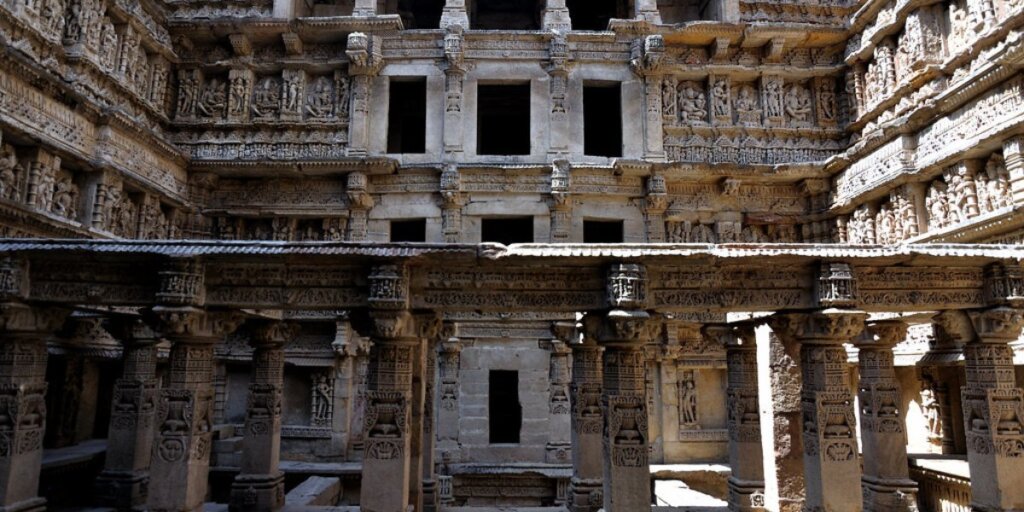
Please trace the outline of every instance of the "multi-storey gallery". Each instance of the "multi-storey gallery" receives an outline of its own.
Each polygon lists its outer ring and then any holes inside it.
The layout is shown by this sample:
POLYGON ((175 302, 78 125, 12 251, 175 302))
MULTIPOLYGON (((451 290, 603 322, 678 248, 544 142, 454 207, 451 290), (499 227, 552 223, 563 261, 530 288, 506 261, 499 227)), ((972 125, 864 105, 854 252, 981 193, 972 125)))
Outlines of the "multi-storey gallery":
POLYGON ((0 441, 0 512, 55 510, 469 512, 476 510, 635 512, 667 505, 657 489, 671 481, 735 511, 1024 511, 1024 3, 1019 0, 24 0, 0 0, 0 441))

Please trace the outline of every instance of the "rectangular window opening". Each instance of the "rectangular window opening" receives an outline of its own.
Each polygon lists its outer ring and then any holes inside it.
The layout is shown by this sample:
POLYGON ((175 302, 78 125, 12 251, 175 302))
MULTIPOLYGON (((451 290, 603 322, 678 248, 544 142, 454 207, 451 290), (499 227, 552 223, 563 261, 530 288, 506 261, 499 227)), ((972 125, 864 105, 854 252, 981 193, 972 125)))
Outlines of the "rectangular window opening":
POLYGON ((530 115, 530 83, 513 85, 501 84, 479 84, 478 89, 478 122, 477 126, 478 142, 478 155, 529 155, 531 148, 530 115))
POLYGON ((400 15, 405 29, 436 29, 440 27, 440 20, 444 5, 444 0, 399 0, 397 5, 398 7, 398 13, 400 15))
POLYGON ((624 225, 623 221, 619 220, 606 221, 602 220, 584 220, 584 243, 593 244, 611 244, 624 242, 624 225))
POLYGON ((425 153, 426 119, 426 82, 425 78, 408 79, 404 78, 392 78, 390 85, 388 131, 387 149, 388 153, 406 153, 410 154, 425 153))
POLYGON ((613 84, 585 85, 583 90, 584 114, 584 154, 592 156, 617 157, 622 157, 622 127, 621 104, 621 89, 619 83, 613 84))
POLYGON ((541 13, 546 3, 542 0, 472 0, 470 10, 471 28, 478 30, 539 30, 541 13))
POLYGON ((426 219, 411 219, 409 220, 393 220, 390 224, 390 242, 426 242, 426 219))
POLYGON ((489 443, 494 444, 518 444, 520 440, 520 432, 522 425, 522 407, 519 400, 519 393, 518 388, 519 380, 517 371, 499 370, 490 370, 489 375, 488 401, 489 409, 489 443))
POLYGON ((610 20, 614 18, 625 19, 633 18, 629 12, 629 2, 625 0, 568 0, 566 4, 570 12, 573 30, 592 31, 606 31, 610 20))
POLYGON ((483 218, 481 224, 482 234, 481 238, 482 242, 492 242, 507 245, 518 243, 534 243, 534 221, 533 217, 513 217, 509 218, 483 218))

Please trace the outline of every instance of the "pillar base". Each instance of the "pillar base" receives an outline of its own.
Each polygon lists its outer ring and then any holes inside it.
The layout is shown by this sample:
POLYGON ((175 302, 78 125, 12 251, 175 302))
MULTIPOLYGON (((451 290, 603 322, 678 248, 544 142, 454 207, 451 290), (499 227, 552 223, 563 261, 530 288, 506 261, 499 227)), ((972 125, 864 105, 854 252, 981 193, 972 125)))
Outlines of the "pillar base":
POLYGON ((730 477, 728 480, 728 497, 729 507, 731 511, 751 512, 764 510, 765 504, 764 481, 746 481, 730 477))
POLYGON ((909 480, 896 480, 876 481, 863 477, 862 482, 863 504, 865 512, 906 512, 917 511, 917 496, 918 488, 916 482, 909 480))
POLYGON ((229 510, 241 512, 270 512, 280 510, 285 504, 284 481, 284 474, 279 472, 275 475, 247 475, 241 474, 236 477, 232 485, 231 498, 229 510))
POLYGON ((595 512, 603 507, 603 482, 599 479, 584 479, 572 478, 569 491, 569 509, 573 512, 595 512))
POLYGON ((148 471, 139 473, 104 471, 97 478, 95 484, 96 499, 99 504, 113 507, 119 510, 145 510, 148 491, 149 477, 148 471))
POLYGON ((0 506, 0 512, 44 512, 46 509, 46 499, 39 497, 34 497, 20 502, 8 505, 0 506))

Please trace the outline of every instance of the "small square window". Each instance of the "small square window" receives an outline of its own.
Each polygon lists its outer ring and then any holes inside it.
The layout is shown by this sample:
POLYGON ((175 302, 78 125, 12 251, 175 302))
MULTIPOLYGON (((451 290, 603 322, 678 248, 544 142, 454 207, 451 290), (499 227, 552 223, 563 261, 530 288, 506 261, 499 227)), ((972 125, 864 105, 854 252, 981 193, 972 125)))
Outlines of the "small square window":
POLYGON ((481 238, 482 242, 492 242, 507 245, 518 243, 530 243, 534 242, 534 230, 533 217, 513 217, 511 218, 488 218, 482 219, 481 226, 481 238))
POLYGON ((624 222, 622 221, 584 220, 584 243, 603 244, 624 243, 624 222))
POLYGON ((411 220, 395 220, 391 221, 390 230, 390 242, 426 242, 426 219, 413 219, 411 220))
POLYGON ((529 83, 514 85, 479 84, 478 89, 478 117, 477 128, 478 144, 477 153, 481 155, 529 155, 531 150, 530 115, 530 87, 529 83))
POLYGON ((621 157, 623 139, 621 109, 621 86, 617 83, 607 85, 592 85, 584 86, 583 94, 584 106, 584 155, 615 157, 621 157))
POLYGON ((518 386, 519 382, 517 371, 498 370, 490 370, 489 375, 488 402, 489 430, 489 443, 494 444, 520 444, 520 433, 522 425, 522 408, 519 398, 518 386))
POLYGON ((422 78, 410 80, 403 78, 393 78, 390 84, 387 149, 388 153, 399 154, 420 154, 425 153, 426 123, 426 80, 422 78))

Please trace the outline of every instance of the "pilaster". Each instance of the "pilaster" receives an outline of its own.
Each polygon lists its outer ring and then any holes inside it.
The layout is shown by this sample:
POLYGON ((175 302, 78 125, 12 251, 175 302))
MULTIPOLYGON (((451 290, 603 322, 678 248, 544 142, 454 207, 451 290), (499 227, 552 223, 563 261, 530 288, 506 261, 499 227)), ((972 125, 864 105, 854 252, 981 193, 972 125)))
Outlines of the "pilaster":
POLYGON ((153 426, 158 398, 156 371, 156 345, 160 340, 141 318, 115 316, 106 320, 105 327, 123 346, 123 375, 115 383, 111 410, 105 468, 96 481, 96 494, 100 504, 114 507, 119 510, 143 510, 146 503, 150 478, 149 473, 153 441, 153 426))
MULTIPOLYGON (((0 302, 0 410, 7 411, 0 419, 0 512, 43 511, 47 500, 38 497, 39 477, 41 467, 46 416, 45 395, 47 384, 45 380, 47 355, 46 338, 62 325, 67 313, 60 310, 40 308, 16 302, 0 302)), ((5 270, 5 285, 9 285, 10 273, 5 270)))
POLYGON ((469 29, 469 23, 465 0, 446 0, 442 13, 440 24, 440 29, 447 29, 453 26, 459 26, 465 29, 469 29))
POLYGON ((250 332, 250 343, 253 347, 252 370, 243 436, 241 468, 232 485, 230 509, 237 511, 265 512, 279 510, 284 506, 284 474, 279 470, 281 435, 281 412, 283 388, 284 345, 298 334, 299 328, 297 324, 275 321, 261 321, 254 324, 250 332))
MULTIPOLYGON (((370 84, 371 78, 377 75, 384 64, 381 49, 381 37, 358 32, 348 34, 346 53, 349 60, 349 72, 351 76, 351 102, 349 130, 349 146, 348 151, 350 156, 366 156, 369 146, 369 124, 370 84)), ((376 0, 357 0, 355 15, 373 15, 376 7, 376 0)))
MULTIPOLYGON (((464 115, 463 111, 464 95, 464 83, 467 70, 464 60, 464 32, 468 27, 468 18, 466 18, 464 0, 462 0, 461 16, 466 19, 450 20, 446 25, 444 16, 442 20, 442 25, 445 31, 444 42, 445 61, 444 65, 446 98, 445 105, 444 130, 444 150, 446 154, 458 154, 463 152, 464 132, 464 115)), ((449 12, 446 5, 445 13, 449 12)))
POLYGON ((1016 136, 1008 139, 1003 143, 1003 154, 1005 165, 1010 177, 1010 191, 1012 199, 1012 204, 1017 206, 1024 205, 1024 137, 1020 136, 1016 136))
POLYGON ((917 484, 909 478, 908 462, 906 448, 905 413, 902 409, 901 389, 895 375, 893 347, 906 338, 907 324, 898 320, 885 320, 868 323, 866 334, 854 341, 858 349, 860 422, 863 460, 863 474, 862 479, 864 503, 864 509, 870 511, 916 511, 917 484))
POLYGON ((569 344, 574 340, 566 340, 556 332, 557 339, 553 339, 547 347, 549 351, 549 401, 548 405, 549 435, 546 447, 546 462, 556 464, 563 464, 569 461, 569 454, 571 450, 571 421, 567 419, 571 412, 570 387, 571 383, 569 358, 571 351, 569 344))
POLYGON ((763 453, 771 455, 764 462, 766 508, 783 512, 800 512, 803 508, 805 499, 804 466, 801 395, 802 379, 800 368, 800 343, 791 337, 784 335, 789 323, 784 317, 769 318, 769 325, 756 328, 758 351, 758 380, 761 385, 758 392, 760 404, 768 410, 762 430, 765 439, 763 453))
POLYGON ((570 13, 566 5, 566 0, 547 0, 544 8, 541 13, 542 21, 541 25, 543 31, 565 33, 571 31, 571 24, 570 13))
POLYGON ((800 361, 802 373, 801 402, 803 429, 804 472, 806 492, 804 508, 810 510, 820 510, 858 512, 863 509, 860 487, 861 473, 856 434, 854 403, 848 384, 849 376, 846 349, 842 346, 862 332, 867 315, 863 313, 836 309, 827 309, 809 313, 794 313, 776 319, 773 328, 783 337, 800 343, 800 361))
MULTIPOLYGON (((574 512, 593 512, 603 507, 603 463, 601 458, 603 421, 601 403, 603 384, 603 372, 602 355, 605 349, 598 345, 595 339, 585 336, 582 343, 574 343, 570 345, 572 351, 571 414, 573 473, 570 491, 571 498, 570 509, 574 512)), ((566 326, 574 331, 574 326, 566 326)))
POLYGON ((1018 339, 1024 326, 1024 311, 1019 304, 997 306, 990 309, 969 312, 976 337, 964 347, 966 382, 962 389, 964 420, 971 477, 971 505, 974 510, 989 511, 1024 510, 1024 488, 1021 484, 1020 475, 1024 474, 1024 392, 1016 383, 1012 349, 1009 344, 1018 339))

